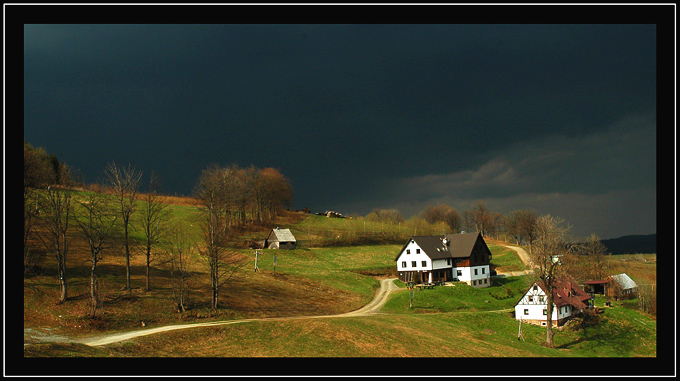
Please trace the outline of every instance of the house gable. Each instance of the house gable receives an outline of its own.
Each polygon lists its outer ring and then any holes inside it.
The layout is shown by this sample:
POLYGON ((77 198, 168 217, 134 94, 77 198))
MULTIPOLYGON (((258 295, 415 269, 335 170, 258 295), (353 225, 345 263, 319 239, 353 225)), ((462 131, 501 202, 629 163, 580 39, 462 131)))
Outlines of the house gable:
POLYGON ((421 251, 429 257, 432 261, 451 258, 456 260, 459 265, 471 266, 482 265, 488 265, 491 258, 491 253, 482 237, 480 233, 471 233, 469 234, 437 235, 435 236, 413 236, 404 245, 395 259, 395 261, 399 261, 401 257, 406 251, 408 246, 415 243, 421 251))

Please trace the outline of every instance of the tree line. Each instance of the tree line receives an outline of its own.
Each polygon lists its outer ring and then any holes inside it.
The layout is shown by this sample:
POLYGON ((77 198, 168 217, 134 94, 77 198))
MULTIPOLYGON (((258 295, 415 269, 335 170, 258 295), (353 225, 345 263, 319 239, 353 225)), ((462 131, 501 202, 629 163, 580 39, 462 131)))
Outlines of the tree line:
POLYGON ((156 173, 150 173, 147 191, 140 194, 142 172, 131 165, 122 166, 110 161, 104 170, 104 178, 94 187, 97 191, 82 191, 76 172, 41 148, 37 149, 24 142, 24 274, 28 276, 37 269, 47 253, 55 259, 59 288, 59 304, 68 301, 68 270, 66 265, 73 237, 84 240, 89 250, 90 272, 90 316, 96 317, 101 307, 97 266, 107 252, 124 251, 126 265, 125 290, 131 291, 130 258, 133 244, 130 234, 132 228, 142 231, 143 238, 141 244, 145 258, 145 291, 151 291, 150 277, 152 264, 170 264, 174 298, 180 311, 184 311, 188 292, 189 266, 193 257, 201 258, 210 272, 213 292, 212 308, 217 308, 218 287, 231 277, 224 274, 235 271, 239 263, 234 256, 227 255, 226 244, 229 237, 240 227, 249 222, 263 223, 271 220, 292 202, 293 192, 289 181, 278 170, 271 168, 258 169, 253 166, 241 169, 236 165, 225 167, 211 166, 201 173, 193 194, 200 204, 201 242, 195 242, 184 225, 171 223, 165 198, 160 192, 160 182, 156 173), (45 250, 29 250, 29 238, 35 238, 45 250))

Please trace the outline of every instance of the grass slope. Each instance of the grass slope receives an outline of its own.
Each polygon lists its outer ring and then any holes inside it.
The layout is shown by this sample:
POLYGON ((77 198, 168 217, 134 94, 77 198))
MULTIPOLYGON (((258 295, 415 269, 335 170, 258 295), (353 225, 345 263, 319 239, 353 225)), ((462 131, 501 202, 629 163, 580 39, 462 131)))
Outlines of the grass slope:
MULTIPOLYGON (((24 347, 25 357, 323 357, 430 357, 451 356, 496 357, 555 356, 600 357, 656 356, 656 321, 633 309, 618 307, 607 309, 600 324, 575 332, 564 330, 555 334, 556 349, 543 348, 545 329, 523 325, 525 341, 517 341, 517 322, 508 311, 520 297, 529 282, 525 277, 497 278, 492 288, 476 289, 462 283, 416 292, 414 308, 409 308, 408 291, 402 290, 393 294, 380 315, 365 317, 256 322, 154 335, 100 348, 64 343, 33 344, 24 347)), ((357 309, 372 299, 379 284, 374 276, 394 276, 394 258, 402 245, 341 246, 305 247, 290 251, 265 250, 258 263, 259 272, 253 272, 253 250, 231 249, 245 264, 220 295, 221 310, 214 312, 207 307, 209 297, 207 270, 197 261, 193 264, 192 309, 180 315, 174 309, 168 269, 160 265, 152 270, 152 292, 143 292, 143 257, 137 253, 133 257, 133 291, 124 291, 124 260, 119 253, 109 252, 100 264, 104 302, 102 318, 95 320, 87 318, 89 286, 87 252, 83 242, 74 239, 69 260, 69 302, 56 306, 57 292, 53 265, 47 260, 44 274, 24 279, 24 328, 46 329, 60 335, 80 336, 140 328, 141 320, 149 327, 199 320, 236 319, 254 317, 330 315, 357 309), (276 275, 273 264, 274 253, 277 257, 276 275)), ((273 222, 313 241, 313 233, 331 228, 336 238, 357 229, 357 223, 315 216, 288 218, 273 222)), ((523 270, 524 266, 513 251, 499 246, 489 245, 494 257, 492 261, 502 271, 523 270)), ((194 224, 195 207, 183 205, 171 207, 172 219, 194 224)), ((637 263, 631 259, 623 265, 628 269, 655 270, 655 263, 637 263)), ((252 236, 266 236, 267 228, 250 232, 252 236)))

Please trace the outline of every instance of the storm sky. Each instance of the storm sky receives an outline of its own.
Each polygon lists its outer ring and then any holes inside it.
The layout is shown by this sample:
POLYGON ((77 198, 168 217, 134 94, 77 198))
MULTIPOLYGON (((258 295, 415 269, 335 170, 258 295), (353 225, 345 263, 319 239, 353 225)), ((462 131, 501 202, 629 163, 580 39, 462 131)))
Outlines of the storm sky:
POLYGON ((601 238, 656 233, 657 130, 656 113, 656 25, 24 25, 24 141, 43 148, 80 171, 88 183, 100 180, 107 162, 131 164, 146 174, 154 171, 161 176, 164 194, 190 195, 202 170, 213 164, 278 168, 291 182, 295 192, 293 208, 364 215, 376 208, 398 208, 407 219, 429 205, 445 203, 462 212, 483 199, 491 210, 502 213, 529 208, 566 219, 576 237, 597 233, 601 238))

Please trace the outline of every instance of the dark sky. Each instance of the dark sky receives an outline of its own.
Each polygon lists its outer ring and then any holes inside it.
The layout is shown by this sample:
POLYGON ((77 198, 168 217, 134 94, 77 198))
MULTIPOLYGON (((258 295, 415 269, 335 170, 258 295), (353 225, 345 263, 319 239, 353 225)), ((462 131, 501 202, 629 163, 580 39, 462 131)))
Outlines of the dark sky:
POLYGON ((594 232, 602 238, 656 233, 656 66, 656 26, 650 25, 24 25, 24 140, 41 147, 82 172, 87 182, 98 181, 107 162, 130 163, 147 174, 152 170, 161 176, 165 193, 190 194, 202 170, 212 163, 277 168, 293 182, 295 208, 365 215, 375 208, 398 208, 407 218, 431 204, 445 203, 462 212, 482 198, 490 209, 505 214, 512 210, 530 208, 564 218, 581 238, 594 232))

